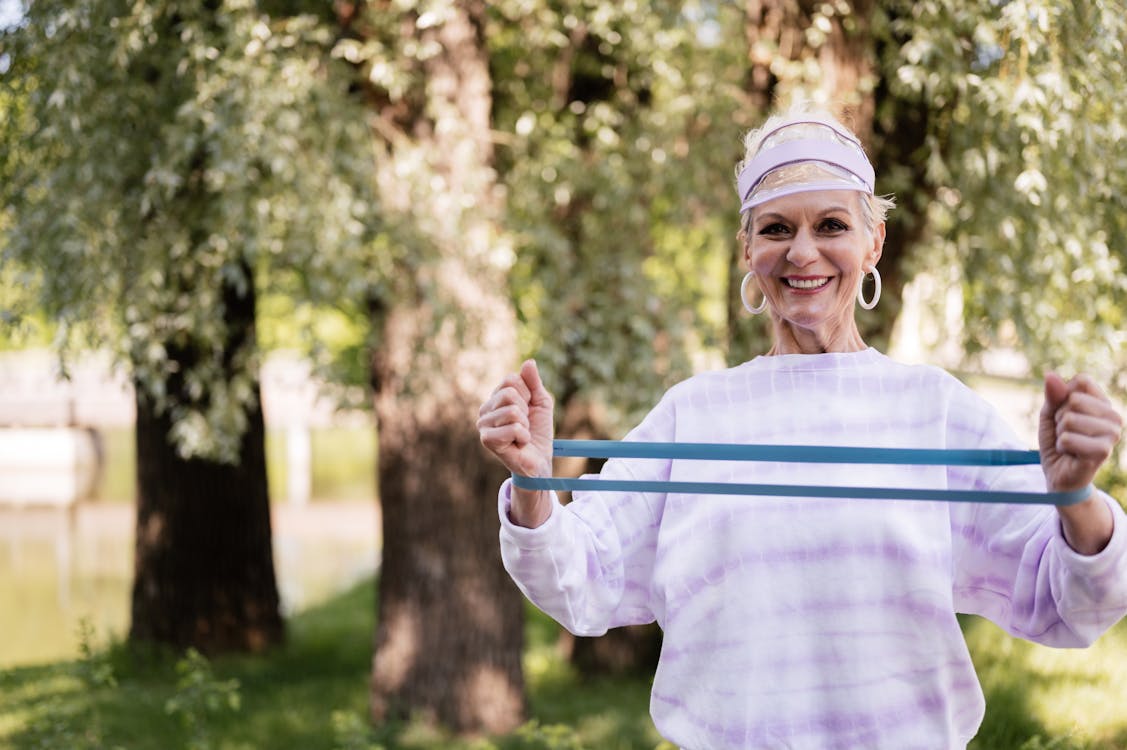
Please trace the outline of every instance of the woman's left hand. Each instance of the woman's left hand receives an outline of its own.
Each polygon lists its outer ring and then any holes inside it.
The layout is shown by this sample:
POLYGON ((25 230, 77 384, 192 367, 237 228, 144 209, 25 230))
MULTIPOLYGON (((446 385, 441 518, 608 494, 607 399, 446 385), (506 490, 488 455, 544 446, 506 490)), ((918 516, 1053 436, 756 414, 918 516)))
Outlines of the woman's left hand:
POLYGON ((1088 375, 1080 374, 1066 382, 1053 372, 1045 376, 1045 402, 1040 414, 1039 439, 1042 467, 1050 491, 1070 491, 1080 489, 1090 484, 1099 468, 1110 455, 1123 430, 1123 420, 1101 388, 1088 375))

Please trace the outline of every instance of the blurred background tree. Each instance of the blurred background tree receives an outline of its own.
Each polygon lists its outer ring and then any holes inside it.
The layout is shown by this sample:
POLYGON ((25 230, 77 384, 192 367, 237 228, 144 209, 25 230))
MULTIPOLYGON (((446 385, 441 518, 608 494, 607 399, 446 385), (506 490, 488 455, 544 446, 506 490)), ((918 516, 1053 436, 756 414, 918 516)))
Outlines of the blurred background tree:
POLYGON ((257 288, 267 283, 273 269, 320 269, 322 248, 364 240, 368 207, 364 178, 372 163, 345 157, 364 152, 365 134, 328 57, 332 29, 313 16, 271 17, 249 1, 63 3, 46 0, 29 5, 22 23, 5 35, 6 83, 27 108, 4 122, 4 258, 35 290, 35 301, 57 327, 56 344, 64 354, 72 345, 110 347, 135 384, 138 509, 130 638, 214 651, 265 648, 283 635, 273 564, 255 333, 257 288))
MULTIPOLYGON (((892 98, 878 117, 889 130, 903 123, 903 112, 927 110, 925 141, 914 160, 925 167, 923 185, 938 198, 921 207, 930 229, 911 256, 910 270, 927 272, 961 290, 963 330, 950 332, 965 342, 971 355, 993 346, 1019 348, 1037 372, 1050 368, 1088 371, 1122 398, 1127 392, 1127 331, 1122 300, 1127 299, 1127 150, 1122 146, 1127 122, 1127 103, 1119 93, 1124 79, 1127 21, 1118 3, 1084 0, 1065 5, 1047 0, 1015 0, 1003 3, 930 0, 888 3, 882 32, 897 43, 883 48, 885 75, 892 98)), ((913 193, 899 192, 903 204, 913 193)))
POLYGON ((505 134, 498 162, 507 192, 507 219, 520 262, 512 269, 511 290, 522 325, 522 346, 535 353, 556 399, 564 434, 606 437, 637 421, 652 406, 655 394, 694 371, 693 356, 726 349, 727 324, 722 285, 734 234, 715 208, 729 199, 740 122, 751 122, 742 112, 737 49, 717 31, 740 21, 734 8, 658 1, 622 3, 499 3, 491 47, 497 78, 496 127, 505 134))
POLYGON ((464 731, 505 732, 517 727, 524 715, 522 600, 501 566, 496 534, 496 490, 505 474, 482 450, 475 426, 480 402, 516 364, 516 322, 507 295, 505 273, 512 259, 498 224, 503 206, 496 182, 491 124, 493 82, 486 42, 486 4, 440 0, 423 3, 378 2, 337 5, 344 37, 335 52, 356 66, 370 109, 380 166, 377 177, 383 210, 395 216, 396 235, 386 241, 393 253, 369 260, 383 264, 382 282, 367 289, 356 307, 367 315, 372 337, 370 380, 379 435, 378 484, 384 526, 371 689, 371 714, 377 722, 422 714, 464 731))

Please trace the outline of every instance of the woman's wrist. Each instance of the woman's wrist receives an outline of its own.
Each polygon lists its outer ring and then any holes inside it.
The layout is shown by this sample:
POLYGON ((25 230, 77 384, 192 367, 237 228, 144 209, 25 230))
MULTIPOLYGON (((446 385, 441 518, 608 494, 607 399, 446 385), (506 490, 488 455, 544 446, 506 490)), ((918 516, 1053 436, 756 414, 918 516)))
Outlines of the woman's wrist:
POLYGON ((1104 549, 1110 541, 1114 528, 1114 518, 1107 504, 1099 494, 1094 491, 1085 500, 1070 506, 1058 506, 1057 510, 1060 517, 1063 535, 1066 541, 1073 550, 1082 555, 1095 555, 1104 549))
POLYGON ((544 490, 538 490, 524 489, 513 486, 511 490, 511 502, 509 510, 509 518, 515 525, 530 528, 535 528, 546 522, 552 513, 552 502, 550 493, 544 490))

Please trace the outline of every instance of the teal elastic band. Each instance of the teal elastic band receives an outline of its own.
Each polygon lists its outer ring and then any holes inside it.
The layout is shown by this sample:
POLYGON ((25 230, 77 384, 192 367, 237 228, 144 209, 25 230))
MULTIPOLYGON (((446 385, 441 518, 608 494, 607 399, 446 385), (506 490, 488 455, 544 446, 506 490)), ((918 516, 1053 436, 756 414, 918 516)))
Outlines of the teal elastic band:
MULTIPOLYGON (((1038 464, 1041 457, 1037 451, 1001 450, 864 448, 828 446, 749 445, 693 443, 668 443, 577 440, 554 440, 555 455, 608 458, 639 458, 865 464, 1004 466, 1038 464)), ((595 478, 541 478, 513 474, 513 486, 534 490, 577 490, 774 496, 804 498, 849 498, 991 503, 1071 505, 1083 501, 1093 491, 1091 486, 1074 491, 1037 493, 1000 491, 791 485, 666 481, 611 480, 595 478)))
POLYGON ((928 465, 1027 465, 1040 463, 1040 453, 1031 450, 867 448, 834 446, 720 444, 710 443, 669 443, 599 440, 561 440, 552 441, 555 456, 613 458, 617 457, 746 461, 766 461, 804 463, 891 464, 928 465))

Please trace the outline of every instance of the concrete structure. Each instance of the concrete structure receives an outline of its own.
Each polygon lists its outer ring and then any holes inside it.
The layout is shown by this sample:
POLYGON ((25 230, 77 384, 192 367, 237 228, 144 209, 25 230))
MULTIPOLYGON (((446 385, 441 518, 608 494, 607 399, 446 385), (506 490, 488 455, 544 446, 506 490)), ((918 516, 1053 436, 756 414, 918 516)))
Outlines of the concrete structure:
POLYGON ((0 503, 22 505, 43 505, 66 506, 91 495, 95 489, 103 464, 97 430, 68 427, 15 427, 0 429, 0 503))
MULTIPOLYGON (((71 364, 67 378, 62 375, 57 357, 46 349, 0 353, 0 504, 67 506, 92 495, 105 462, 99 432, 106 428, 133 426, 135 419, 134 393, 127 377, 105 354, 86 354, 71 364)), ((312 469, 310 430, 336 424, 372 424, 369 413, 339 410, 325 387, 312 376, 308 362, 284 353, 269 356, 262 369, 262 401, 267 428, 284 430, 286 445, 286 496, 292 503, 303 504, 310 500, 312 469)))

